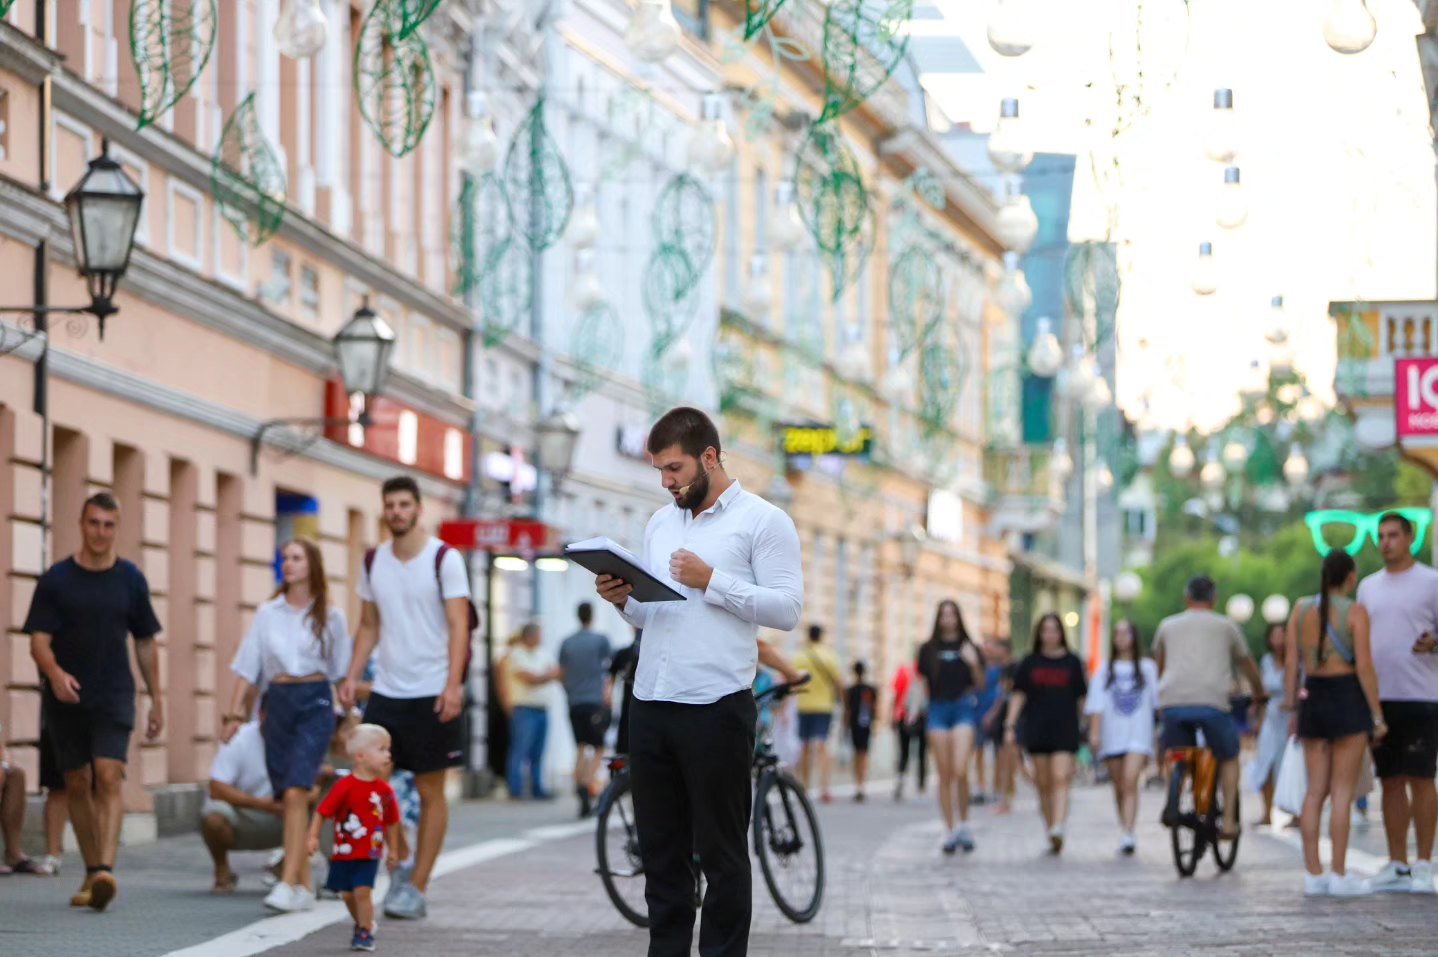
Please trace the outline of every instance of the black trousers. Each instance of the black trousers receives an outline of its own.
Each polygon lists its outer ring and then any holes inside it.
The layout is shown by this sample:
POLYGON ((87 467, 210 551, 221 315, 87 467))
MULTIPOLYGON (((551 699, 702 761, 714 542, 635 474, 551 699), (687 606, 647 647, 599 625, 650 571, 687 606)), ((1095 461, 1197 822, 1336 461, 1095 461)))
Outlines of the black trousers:
POLYGON ((634 700, 630 716, 629 740, 634 809, 646 884, 650 929, 649 957, 690 957, 695 916, 693 859, 696 854, 707 882, 699 936, 699 957, 744 957, 747 953, 752 907, 752 881, 747 832, 752 808, 751 769, 757 714, 753 693, 746 689, 704 706, 634 700))
POLYGON ((901 781, 907 772, 912 747, 916 750, 917 776, 918 786, 921 790, 925 787, 926 777, 926 721, 921 717, 917 723, 900 722, 897 727, 899 738, 898 775, 901 781))

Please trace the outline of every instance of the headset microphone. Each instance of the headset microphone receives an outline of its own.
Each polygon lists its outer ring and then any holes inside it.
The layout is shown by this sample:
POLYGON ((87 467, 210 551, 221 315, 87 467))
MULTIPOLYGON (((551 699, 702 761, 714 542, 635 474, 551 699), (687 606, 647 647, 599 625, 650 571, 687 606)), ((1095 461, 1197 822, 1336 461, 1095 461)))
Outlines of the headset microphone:
MULTIPOLYGON (((698 482, 700 477, 697 477, 685 486, 678 487, 674 490, 677 495, 682 496, 687 495, 690 489, 698 482)), ((706 469, 703 474, 705 478, 712 472, 712 469, 706 469)))

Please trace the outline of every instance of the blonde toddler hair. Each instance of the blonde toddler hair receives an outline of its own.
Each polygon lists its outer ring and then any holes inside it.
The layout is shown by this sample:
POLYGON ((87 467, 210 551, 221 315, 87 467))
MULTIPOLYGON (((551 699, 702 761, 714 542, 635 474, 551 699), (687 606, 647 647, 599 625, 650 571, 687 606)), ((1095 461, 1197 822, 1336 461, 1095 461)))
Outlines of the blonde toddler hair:
POLYGON ((346 751, 351 758, 357 757, 359 752, 391 738, 389 732, 381 726, 374 724, 362 723, 353 729, 346 744, 346 751))

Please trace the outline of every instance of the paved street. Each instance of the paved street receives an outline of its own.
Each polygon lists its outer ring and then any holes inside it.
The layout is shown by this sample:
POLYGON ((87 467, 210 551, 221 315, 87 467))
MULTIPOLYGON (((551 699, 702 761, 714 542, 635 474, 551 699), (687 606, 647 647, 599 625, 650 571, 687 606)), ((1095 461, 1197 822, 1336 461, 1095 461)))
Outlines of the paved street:
MULTIPOLYGON (((1178 881, 1169 860, 1166 836, 1155 824, 1158 792, 1147 792, 1139 855, 1131 861, 1117 858, 1106 790, 1088 789, 1077 792, 1068 850, 1061 861, 1043 858, 1031 800, 1008 819, 977 809, 978 850, 970 857, 943 858, 936 850, 940 831, 928 801, 839 803, 821 810, 830 859, 829 888, 820 918, 807 927, 788 924, 757 882, 752 955, 897 955, 982 951, 1043 955, 1251 955, 1372 955, 1378 939, 1384 955, 1431 955, 1438 923, 1438 897, 1378 897, 1356 901, 1306 901, 1297 894, 1299 852, 1285 838, 1249 831, 1236 873, 1222 877, 1206 862, 1195 880, 1178 881)), ((645 940, 611 909, 593 872, 593 834, 569 825, 567 801, 550 805, 470 804, 459 813, 449 866, 458 868, 435 884, 429 920, 414 924, 385 921, 378 936, 383 951, 573 957, 642 954, 645 940)), ((124 897, 104 918, 64 907, 71 880, 0 878, 0 952, 9 955, 159 955, 190 947, 195 955, 249 954, 310 929, 310 934, 266 952, 297 957, 347 952, 347 925, 336 921, 338 904, 325 904, 314 914, 262 920, 258 929, 241 930, 259 917, 259 883, 251 878, 236 897, 216 900, 207 895, 208 877, 198 843, 172 840, 126 855, 124 897)), ((1377 826, 1359 835, 1358 847, 1376 856, 1382 850, 1377 826)))

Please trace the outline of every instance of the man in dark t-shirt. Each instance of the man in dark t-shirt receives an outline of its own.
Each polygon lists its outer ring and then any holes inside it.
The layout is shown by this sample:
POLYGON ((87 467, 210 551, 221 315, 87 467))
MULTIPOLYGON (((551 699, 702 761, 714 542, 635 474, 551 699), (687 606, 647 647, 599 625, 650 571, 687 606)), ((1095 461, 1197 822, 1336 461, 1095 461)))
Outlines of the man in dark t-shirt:
POLYGON ((104 910, 118 891, 113 873, 122 818, 121 788, 136 709, 136 689, 131 667, 127 636, 135 637, 137 662, 151 700, 146 740, 154 740, 163 729, 164 713, 159 691, 155 636, 160 630, 144 575, 134 564, 117 556, 114 542, 120 515, 117 501, 103 491, 86 500, 81 513, 82 548, 76 555, 57 562, 39 578, 23 630, 31 635, 31 653, 42 679, 42 709, 57 770, 64 776, 71 820, 87 871, 81 890, 71 898, 71 905, 104 910))

